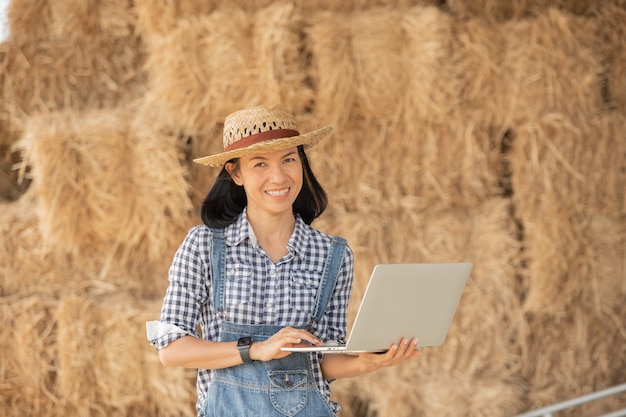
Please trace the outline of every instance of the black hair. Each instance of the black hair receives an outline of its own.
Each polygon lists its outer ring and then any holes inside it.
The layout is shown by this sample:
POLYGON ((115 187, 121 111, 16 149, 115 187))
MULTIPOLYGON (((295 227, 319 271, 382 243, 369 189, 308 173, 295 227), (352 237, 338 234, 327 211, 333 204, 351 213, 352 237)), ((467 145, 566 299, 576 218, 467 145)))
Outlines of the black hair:
MULTIPOLYGON (((207 195, 201 207, 201 217, 204 224, 210 227, 223 228, 233 223, 247 205, 247 199, 244 188, 234 182, 224 166, 219 173, 213 186, 207 195)), ((293 211, 301 216, 304 222, 310 225, 314 219, 318 217, 325 211, 328 201, 326 193, 312 171, 309 162, 301 144, 297 149, 301 160, 303 172, 303 186, 293 205, 293 211)), ((238 158, 228 162, 239 163, 238 158)))

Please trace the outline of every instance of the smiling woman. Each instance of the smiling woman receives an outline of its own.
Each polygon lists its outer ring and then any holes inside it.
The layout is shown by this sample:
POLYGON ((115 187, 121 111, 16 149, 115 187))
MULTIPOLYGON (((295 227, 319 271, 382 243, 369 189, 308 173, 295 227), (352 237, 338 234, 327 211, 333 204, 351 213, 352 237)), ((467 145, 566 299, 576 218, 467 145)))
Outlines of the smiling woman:
POLYGON ((197 368, 198 416, 238 416, 251 414, 267 416, 318 416, 335 417, 341 407, 330 399, 330 381, 350 377, 395 364, 417 355, 418 351, 406 341, 385 354, 337 355, 329 359, 316 353, 288 353, 281 349, 307 343, 315 345, 343 341, 346 335, 348 302, 352 287, 354 266, 353 253, 343 238, 325 234, 311 227, 311 222, 325 211, 327 195, 310 168, 305 151, 330 133, 330 125, 301 135, 293 116, 281 107, 258 106, 231 114, 224 123, 224 152, 196 159, 197 163, 223 167, 202 206, 203 225, 192 228, 178 250, 172 263, 160 320, 147 323, 148 339, 157 349, 163 365, 197 368), (199 324, 203 334, 196 332, 199 324))

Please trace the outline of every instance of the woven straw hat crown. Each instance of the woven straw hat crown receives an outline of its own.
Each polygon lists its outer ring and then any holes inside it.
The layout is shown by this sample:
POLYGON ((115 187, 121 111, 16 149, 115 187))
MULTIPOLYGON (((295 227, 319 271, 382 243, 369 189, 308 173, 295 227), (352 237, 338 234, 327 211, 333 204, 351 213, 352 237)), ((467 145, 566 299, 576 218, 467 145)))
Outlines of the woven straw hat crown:
POLYGON ((330 133, 333 127, 329 126, 304 134, 300 133, 294 116, 279 105, 274 107, 258 106, 238 111, 226 117, 223 132, 223 142, 224 152, 200 158, 193 160, 197 163, 212 166, 222 166, 228 161, 245 155, 265 153, 302 145, 306 148, 310 147, 330 133))

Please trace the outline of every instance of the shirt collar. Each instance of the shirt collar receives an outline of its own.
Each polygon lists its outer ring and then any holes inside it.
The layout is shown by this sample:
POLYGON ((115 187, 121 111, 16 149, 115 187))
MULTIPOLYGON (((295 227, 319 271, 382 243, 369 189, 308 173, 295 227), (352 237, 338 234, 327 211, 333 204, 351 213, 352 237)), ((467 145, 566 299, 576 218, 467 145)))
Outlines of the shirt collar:
MULTIPOLYGON (((236 246, 242 243, 246 239, 250 238, 251 227, 250 226, 247 218, 246 209, 244 209, 237 219, 230 225, 225 228, 225 241, 227 245, 232 246, 236 246)), ((251 239, 253 245, 256 246, 257 244, 256 238, 251 239)))
MULTIPOLYGON (((232 246, 238 246, 248 238, 251 244, 256 248, 258 246, 258 242, 248 221, 246 207, 237 219, 225 229, 225 240, 227 245, 232 246)), ((295 214, 296 222, 294 231, 288 242, 287 247, 291 252, 303 255, 305 247, 311 233, 310 227, 303 221, 299 214, 295 214)))

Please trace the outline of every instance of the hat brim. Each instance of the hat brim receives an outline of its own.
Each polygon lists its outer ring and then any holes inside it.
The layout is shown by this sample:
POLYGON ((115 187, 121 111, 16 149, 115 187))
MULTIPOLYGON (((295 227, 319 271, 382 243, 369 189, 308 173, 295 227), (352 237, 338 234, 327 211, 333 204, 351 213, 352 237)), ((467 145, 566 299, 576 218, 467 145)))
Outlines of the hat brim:
POLYGON ((244 156, 254 154, 267 153, 302 145, 306 148, 310 148, 326 136, 332 131, 332 126, 326 126, 322 128, 302 135, 273 139, 257 143, 248 147, 194 159, 193 162, 208 166, 217 167, 224 166, 230 160, 244 156))

